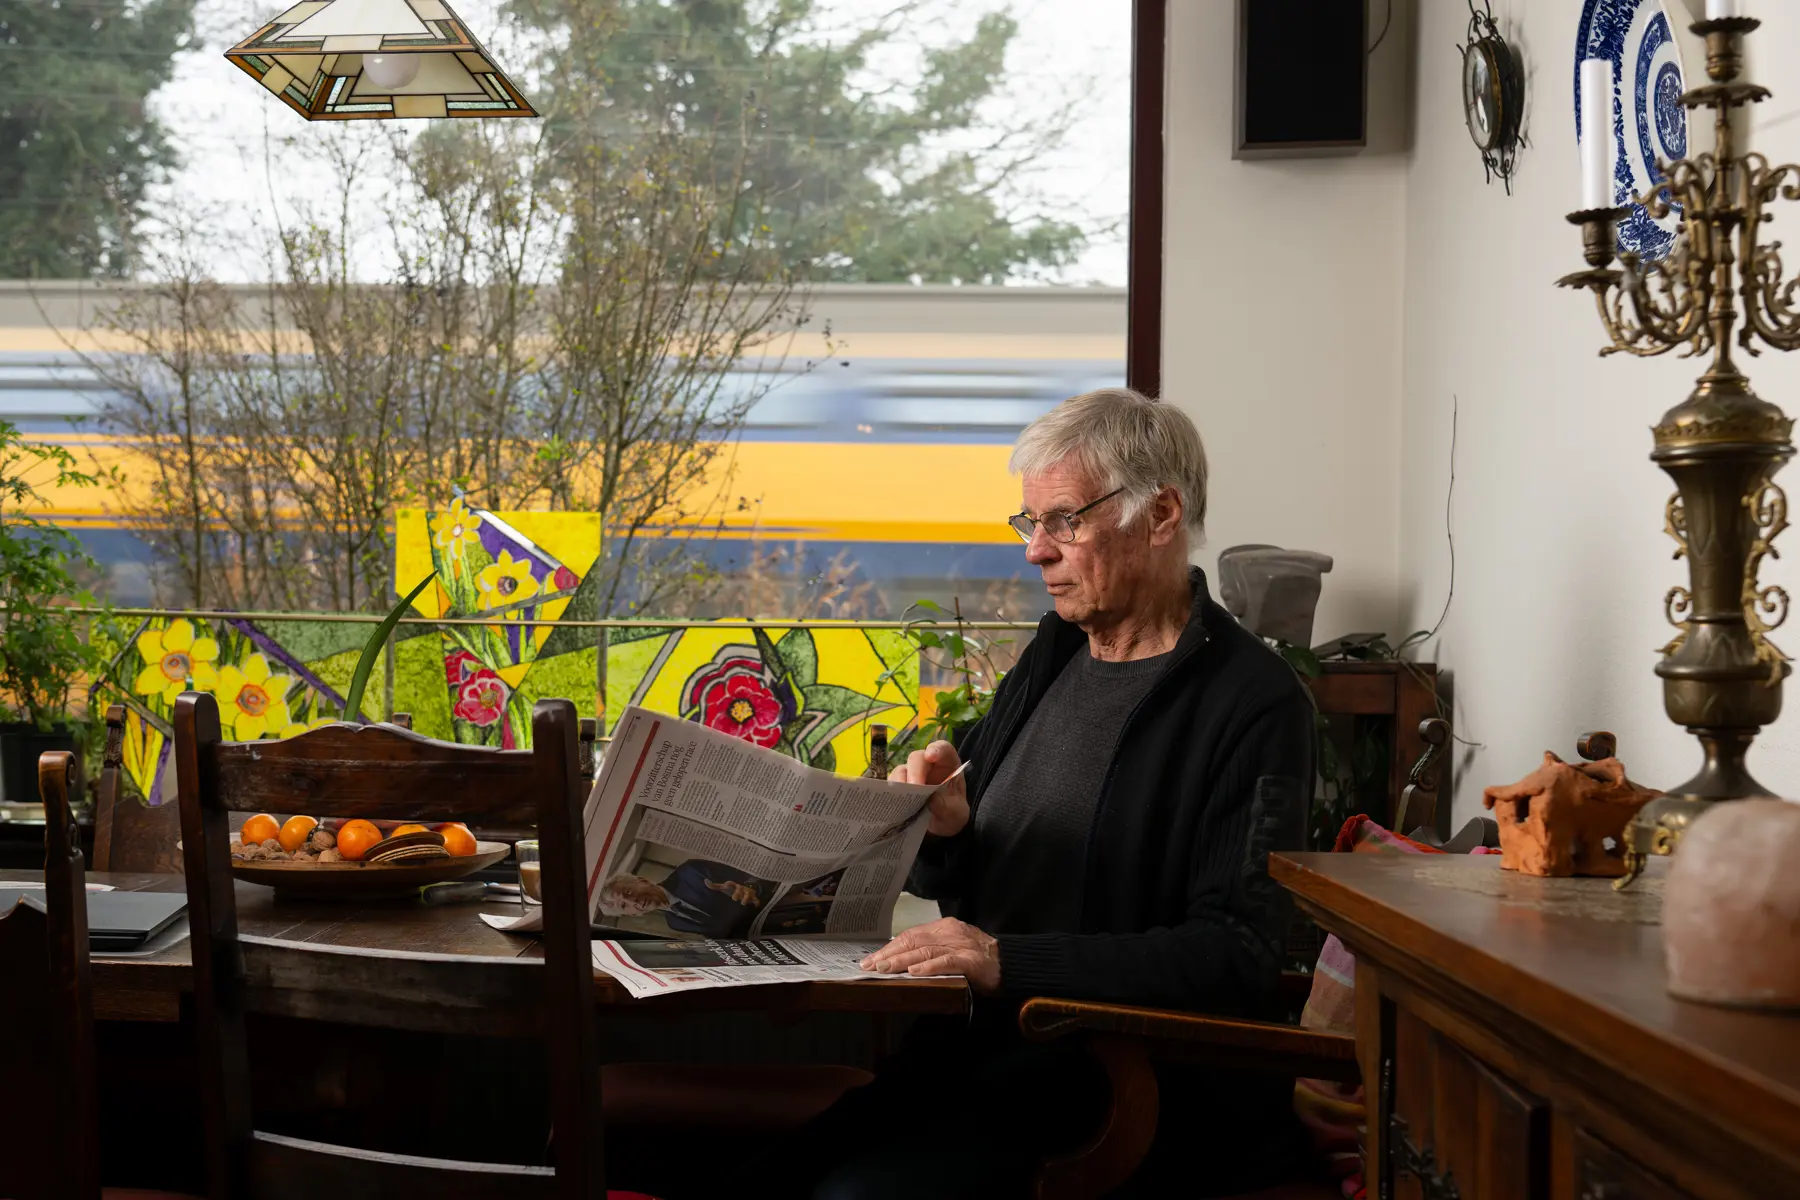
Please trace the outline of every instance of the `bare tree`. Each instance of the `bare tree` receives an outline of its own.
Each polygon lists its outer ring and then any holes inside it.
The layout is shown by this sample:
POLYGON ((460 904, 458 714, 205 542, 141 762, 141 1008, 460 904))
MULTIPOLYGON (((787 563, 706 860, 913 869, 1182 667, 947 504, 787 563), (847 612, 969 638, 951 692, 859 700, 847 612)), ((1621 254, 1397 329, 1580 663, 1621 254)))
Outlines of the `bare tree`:
POLYGON ((114 394, 104 419, 137 447, 124 507, 172 565, 180 600, 236 607, 380 608, 392 594, 392 523, 399 506, 443 504, 457 488, 484 507, 593 511, 603 515, 604 553, 592 591, 600 613, 652 610, 708 583, 702 545, 730 516, 730 451, 748 410, 784 372, 790 339, 807 322, 802 281, 766 238, 759 190, 745 186, 757 132, 748 117, 728 128, 637 128, 629 138, 568 138, 569 128, 600 130, 599 113, 572 96, 541 126, 445 126, 409 142, 384 133, 326 142, 336 186, 324 206, 271 237, 269 287, 230 290, 206 278, 193 242, 178 240, 151 285, 125 296, 100 322, 131 353, 89 356, 114 394), (368 282, 369 211, 377 212, 390 278, 368 282), (371 205, 366 165, 378 153, 398 167, 389 192, 371 205))

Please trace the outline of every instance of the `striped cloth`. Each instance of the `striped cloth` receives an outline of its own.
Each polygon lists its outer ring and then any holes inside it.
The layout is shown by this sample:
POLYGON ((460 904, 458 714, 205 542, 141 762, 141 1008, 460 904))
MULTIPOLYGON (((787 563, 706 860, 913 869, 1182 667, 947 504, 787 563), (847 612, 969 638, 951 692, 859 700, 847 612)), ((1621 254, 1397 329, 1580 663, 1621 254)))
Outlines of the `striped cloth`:
MULTIPOLYGON (((1366 1120, 1363 1086, 1316 1079, 1296 1080, 1294 1103, 1296 1113, 1328 1167, 1345 1200, 1366 1200, 1362 1152, 1366 1120)), ((1300 1021, 1302 1028, 1354 1035, 1354 958, 1334 935, 1326 938, 1315 968, 1312 988, 1300 1021)), ((1340 832, 1333 848, 1336 852, 1379 853, 1441 853, 1445 852, 1384 828, 1365 815, 1351 816, 1340 832)), ((1475 853, 1494 852, 1480 847, 1475 853)))

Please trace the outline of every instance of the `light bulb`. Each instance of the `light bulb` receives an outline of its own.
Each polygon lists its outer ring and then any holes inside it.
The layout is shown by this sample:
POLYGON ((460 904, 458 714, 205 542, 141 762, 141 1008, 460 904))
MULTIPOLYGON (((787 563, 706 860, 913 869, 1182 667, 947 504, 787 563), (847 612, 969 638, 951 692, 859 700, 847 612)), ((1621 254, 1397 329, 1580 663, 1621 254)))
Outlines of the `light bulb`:
POLYGON ((366 54, 363 58, 363 73, 372 85, 378 88, 389 90, 405 87, 417 79, 422 63, 422 57, 417 54, 366 54))

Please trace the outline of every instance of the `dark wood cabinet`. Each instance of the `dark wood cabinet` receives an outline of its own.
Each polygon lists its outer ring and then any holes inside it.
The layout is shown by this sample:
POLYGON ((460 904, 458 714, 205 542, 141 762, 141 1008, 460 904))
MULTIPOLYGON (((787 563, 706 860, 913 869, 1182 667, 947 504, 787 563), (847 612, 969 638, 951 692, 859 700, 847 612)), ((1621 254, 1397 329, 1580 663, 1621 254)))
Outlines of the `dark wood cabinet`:
POLYGON ((1585 1130, 1577 1128, 1574 1132, 1576 1200, 1691 1200, 1690 1194, 1679 1190, 1652 1175, 1585 1130))
POLYGON ((1386 1089, 1390 1110, 1386 1125, 1396 1196, 1419 1200, 1483 1197, 1489 1200, 1534 1200, 1547 1194, 1549 1139, 1549 1106, 1482 1063, 1448 1037, 1409 1011, 1395 1012, 1391 1081, 1386 1089))
MULTIPOLYGON (((1320 711, 1328 716, 1381 719, 1390 722, 1385 743, 1388 749, 1385 806, 1368 810, 1387 828, 1399 828, 1399 803, 1410 773, 1429 748, 1419 728, 1424 719, 1440 715, 1438 699, 1439 680, 1436 665, 1405 662, 1332 662, 1323 663, 1323 674, 1309 683, 1320 711)), ((1404 830, 1438 826, 1435 789, 1423 789, 1404 815, 1404 830)))
POLYGON ((1685 1003, 1666 995, 1659 920, 1662 859, 1637 894, 1612 893, 1607 879, 1547 880, 1500 872, 1497 857, 1296 853, 1273 858, 1270 871, 1293 892, 1300 907, 1356 954, 1356 1049, 1367 1093, 1370 1200, 1800 1200, 1800 1016, 1746 1012, 1685 1003))

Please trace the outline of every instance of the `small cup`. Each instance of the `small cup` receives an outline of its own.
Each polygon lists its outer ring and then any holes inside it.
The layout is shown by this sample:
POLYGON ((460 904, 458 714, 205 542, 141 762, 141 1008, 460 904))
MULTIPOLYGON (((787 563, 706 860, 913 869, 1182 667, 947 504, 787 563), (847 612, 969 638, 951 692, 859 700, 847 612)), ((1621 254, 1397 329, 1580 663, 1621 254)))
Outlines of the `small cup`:
POLYGON ((540 855, 539 842, 533 839, 516 842, 514 848, 519 870, 521 896, 524 904, 541 905, 540 878, 540 855))

